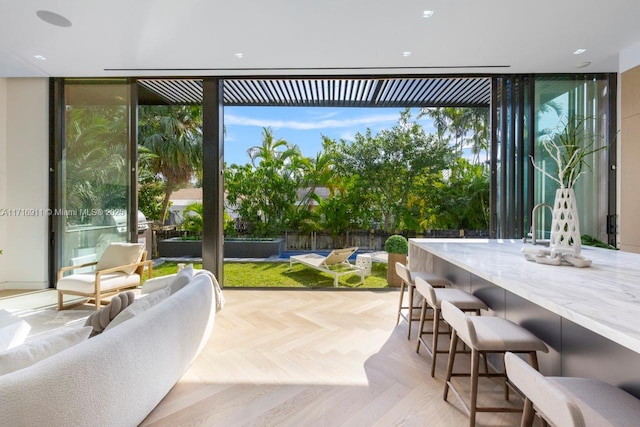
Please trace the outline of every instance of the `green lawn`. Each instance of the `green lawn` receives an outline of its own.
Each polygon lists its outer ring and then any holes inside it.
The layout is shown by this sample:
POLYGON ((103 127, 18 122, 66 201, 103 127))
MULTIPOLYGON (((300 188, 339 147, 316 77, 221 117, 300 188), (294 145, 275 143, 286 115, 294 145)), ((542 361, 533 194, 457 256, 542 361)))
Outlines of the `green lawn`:
MULTIPOLYGON (((224 269, 224 287, 269 287, 274 288, 278 287, 291 288, 333 288, 333 276, 296 263, 290 271, 288 262, 225 262, 224 269)), ((347 275, 339 277, 339 287, 348 288, 387 288, 386 273, 387 265, 383 263, 372 263, 372 275, 365 278, 364 284, 359 284, 359 274, 347 275)), ((175 273, 177 269, 177 262, 166 262, 153 268, 153 276, 157 277, 175 273)), ((202 268, 202 263, 195 263, 194 268, 202 268)))

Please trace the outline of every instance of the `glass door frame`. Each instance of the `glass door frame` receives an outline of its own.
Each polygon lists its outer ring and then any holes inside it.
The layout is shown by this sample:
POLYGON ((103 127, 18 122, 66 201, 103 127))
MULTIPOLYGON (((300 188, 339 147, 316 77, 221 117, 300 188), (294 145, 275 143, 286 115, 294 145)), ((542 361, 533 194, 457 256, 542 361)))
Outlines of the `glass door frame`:
MULTIPOLYGON (((77 81, 83 81, 87 83, 114 80, 109 78, 99 79, 77 79, 51 78, 50 82, 49 125, 50 132, 49 155, 49 207, 52 212, 59 212, 62 195, 61 186, 65 185, 65 174, 60 165, 66 143, 66 115, 65 82, 69 80, 77 81)), ((126 160, 128 165, 127 226, 128 232, 127 241, 136 243, 138 239, 137 226, 137 209, 138 205, 136 192, 137 188, 137 107, 138 99, 136 79, 131 78, 120 79, 121 84, 126 84, 127 88, 126 118, 127 136, 126 160)), ((49 215, 49 267, 48 271, 50 287, 55 287, 58 269, 65 264, 61 258, 62 230, 61 222, 65 219, 60 215, 49 215)))

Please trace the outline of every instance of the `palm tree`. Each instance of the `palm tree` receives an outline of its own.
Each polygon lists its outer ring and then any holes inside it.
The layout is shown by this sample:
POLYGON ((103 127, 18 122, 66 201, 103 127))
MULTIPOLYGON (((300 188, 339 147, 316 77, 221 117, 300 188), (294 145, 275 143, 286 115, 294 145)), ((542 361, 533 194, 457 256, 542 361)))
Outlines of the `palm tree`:
MULTIPOLYGON (((67 143, 65 152, 67 205, 66 209, 85 211, 96 208, 124 208, 126 204, 128 167, 126 158, 127 138, 126 129, 122 126, 124 109, 118 108, 88 108, 73 108, 69 114, 69 124, 66 135, 67 143)), ((71 220, 85 222, 90 219, 83 215, 71 220)))
POLYGON ((161 177, 165 184, 162 208, 162 220, 166 218, 171 194, 188 183, 202 166, 202 108, 198 106, 155 106, 140 108, 139 131, 139 138, 140 144, 149 154, 147 161, 141 164, 142 167, 147 167, 155 174, 161 177))
POLYGON ((481 151, 487 151, 489 138, 487 126, 488 120, 488 108, 476 107, 459 108, 449 107, 442 107, 438 108, 423 108, 418 115, 418 118, 426 116, 431 117, 438 136, 441 140, 448 134, 454 137, 454 146, 457 147, 459 155, 462 155, 464 147, 470 145, 474 158, 474 163, 479 163, 479 156, 481 151))
POLYGON ((265 162, 265 166, 274 165, 279 160, 283 162, 294 154, 295 150, 287 141, 281 138, 276 139, 271 128, 263 128, 262 136, 263 134, 262 145, 250 147, 247 152, 253 166, 256 167, 258 163, 265 162))

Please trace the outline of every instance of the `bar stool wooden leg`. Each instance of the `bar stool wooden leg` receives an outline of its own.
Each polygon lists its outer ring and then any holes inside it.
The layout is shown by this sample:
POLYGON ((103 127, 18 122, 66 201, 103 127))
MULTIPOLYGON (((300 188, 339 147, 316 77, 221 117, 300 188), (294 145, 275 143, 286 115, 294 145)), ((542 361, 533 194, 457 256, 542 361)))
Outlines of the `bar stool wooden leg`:
POLYGON ((413 305, 414 291, 415 287, 410 284, 407 286, 409 294, 408 314, 407 318, 408 330, 407 339, 410 340, 411 338, 411 328, 413 316, 413 305))
POLYGON ((401 281, 400 292, 399 304, 398 308, 396 325, 398 325, 400 320, 401 312, 405 289, 405 285, 404 281, 401 281))
POLYGON ((418 335, 416 351, 419 355, 421 341, 421 337, 424 333, 424 325, 426 314, 427 307, 427 303, 426 299, 424 299, 421 307, 421 311, 419 323, 418 335))
POLYGON ((433 309, 434 312, 433 325, 432 354, 431 377, 435 377, 436 358, 438 351, 439 323, 440 325, 440 309, 433 309))
POLYGON ((529 355, 530 364, 535 370, 539 370, 537 354, 536 352, 530 352, 529 355))
POLYGON ((451 338, 449 355, 445 383, 443 399, 447 401, 451 378, 452 378, 453 367, 455 359, 457 343, 458 339, 457 334, 454 329, 452 332, 451 338))
POLYGON ((531 427, 533 424, 535 412, 533 407, 533 403, 526 397, 524 404, 523 411, 523 415, 521 421, 521 427, 531 427))
POLYGON ((471 378, 470 411, 470 426, 474 427, 475 425, 477 402, 478 393, 479 371, 479 352, 475 349, 471 349, 471 378))

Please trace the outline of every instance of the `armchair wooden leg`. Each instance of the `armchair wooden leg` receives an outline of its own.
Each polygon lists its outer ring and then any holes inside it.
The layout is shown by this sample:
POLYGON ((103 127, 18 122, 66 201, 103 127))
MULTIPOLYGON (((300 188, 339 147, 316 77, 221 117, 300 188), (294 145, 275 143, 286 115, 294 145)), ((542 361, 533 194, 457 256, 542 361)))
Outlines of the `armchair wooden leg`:
POLYGON ((62 310, 63 308, 63 293, 60 291, 58 291, 58 311, 62 310))

